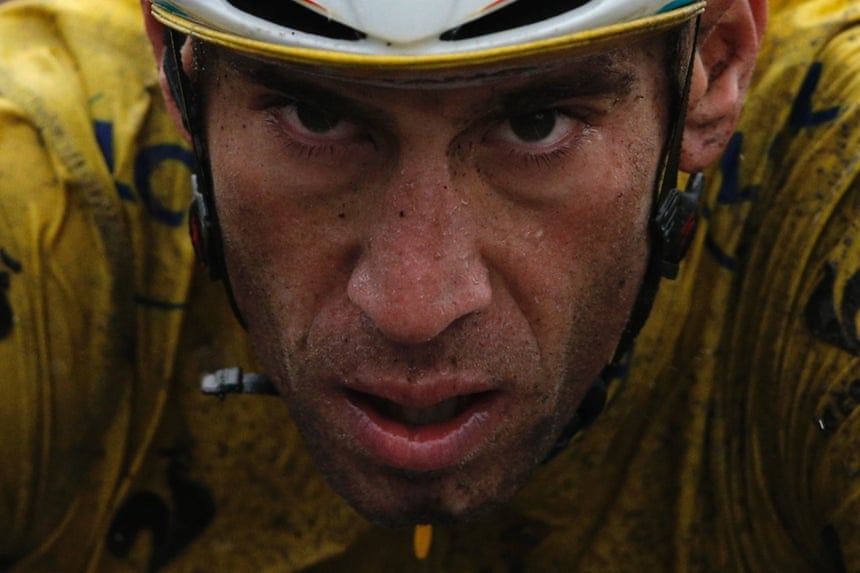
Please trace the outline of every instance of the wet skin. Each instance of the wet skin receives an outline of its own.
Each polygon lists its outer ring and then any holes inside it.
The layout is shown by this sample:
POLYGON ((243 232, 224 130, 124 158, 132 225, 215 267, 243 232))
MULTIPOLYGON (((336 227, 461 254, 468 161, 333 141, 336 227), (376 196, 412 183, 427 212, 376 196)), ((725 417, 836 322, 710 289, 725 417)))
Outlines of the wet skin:
POLYGON ((232 285, 266 373, 274 377, 318 465, 338 492, 369 519, 392 524, 466 518, 510 497, 542 460, 612 352, 635 298, 647 255, 646 223, 666 122, 663 54, 656 40, 621 51, 569 61, 550 70, 439 89, 397 87, 316 76, 222 52, 207 60, 207 119, 214 183, 232 285))

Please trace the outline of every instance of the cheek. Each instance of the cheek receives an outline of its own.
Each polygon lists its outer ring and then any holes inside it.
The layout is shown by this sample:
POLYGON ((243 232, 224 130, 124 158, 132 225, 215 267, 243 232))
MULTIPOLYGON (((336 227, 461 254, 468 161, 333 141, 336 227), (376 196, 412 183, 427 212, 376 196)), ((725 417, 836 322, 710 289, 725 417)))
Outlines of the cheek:
MULTIPOLYGON (((561 183, 575 190, 569 201, 537 216, 525 209, 507 211, 505 215, 495 218, 494 236, 506 238, 495 242, 497 250, 488 249, 488 260, 503 261, 495 266, 506 291, 512 296, 518 309, 526 318, 551 369, 565 371, 567 380, 590 380, 605 364, 612 352, 634 304, 644 272, 648 253, 647 224, 654 182, 652 174, 658 162, 659 151, 639 150, 642 166, 631 162, 618 165, 611 176, 579 172, 561 183)), ((562 391, 577 391, 574 387, 562 391)))
POLYGON ((641 138, 645 141, 653 141, 650 145, 610 133, 605 135, 594 158, 584 153, 539 181, 550 189, 547 194, 565 198, 549 204, 535 206, 523 205, 499 211, 493 219, 493 236, 504 238, 494 242, 504 248, 499 256, 511 255, 528 269, 517 274, 526 280, 545 278, 545 283, 535 288, 537 292, 552 292, 554 286, 581 284, 595 280, 595 275, 619 276, 614 282, 620 289, 627 281, 627 268, 636 279, 641 275, 647 253, 647 228, 655 183, 655 173, 660 159, 659 136, 649 133, 641 138))
POLYGON ((314 209, 290 198, 296 192, 283 162, 270 161, 268 150, 256 148, 260 139, 239 124, 226 128, 230 121, 224 120, 224 129, 214 133, 210 139, 210 151, 213 168, 213 180, 228 272, 235 297, 253 336, 266 333, 258 347, 272 346, 279 353, 285 341, 301 336, 314 312, 339 281, 345 284, 342 271, 350 248, 334 248, 346 241, 337 209, 314 209))

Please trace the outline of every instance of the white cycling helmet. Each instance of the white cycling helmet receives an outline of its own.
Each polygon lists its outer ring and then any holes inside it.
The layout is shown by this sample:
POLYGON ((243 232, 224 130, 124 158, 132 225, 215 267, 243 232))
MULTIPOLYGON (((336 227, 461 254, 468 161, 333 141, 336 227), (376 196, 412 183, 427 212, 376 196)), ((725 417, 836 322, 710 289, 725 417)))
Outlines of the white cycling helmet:
POLYGON ((607 48, 674 27, 693 18, 704 9, 705 0, 268 0, 152 0, 152 14, 168 27, 241 52, 306 64, 374 70, 423 70, 470 67, 530 58, 549 57, 561 51, 572 53, 607 48))

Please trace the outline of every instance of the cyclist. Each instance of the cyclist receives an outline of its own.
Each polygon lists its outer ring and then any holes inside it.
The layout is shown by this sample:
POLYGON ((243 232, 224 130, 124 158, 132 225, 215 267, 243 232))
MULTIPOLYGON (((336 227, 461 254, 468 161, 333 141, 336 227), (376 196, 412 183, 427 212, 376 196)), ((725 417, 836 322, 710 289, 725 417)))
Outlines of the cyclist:
POLYGON ((416 552, 430 570, 814 570, 849 570, 859 562, 855 509, 857 337, 857 101, 855 13, 847 2, 781 2, 740 129, 735 130, 766 18, 764 3, 753 0, 580 2, 291 3, 273 8, 246 1, 145 0, 145 26, 161 72, 159 93, 133 6, 12 2, 3 6, 3 176, 4 361, 13 365, 3 423, 5 513, 3 554, 11 570, 394 570, 416 568, 416 552), (193 394, 201 374, 235 364, 265 373, 290 410, 264 398, 231 397, 221 402, 193 394), (195 248, 218 285, 194 273, 184 232, 189 171, 197 182, 189 217, 195 248), (696 203, 704 205, 703 229, 691 237, 696 203), (701 197, 699 171, 716 162, 701 197))

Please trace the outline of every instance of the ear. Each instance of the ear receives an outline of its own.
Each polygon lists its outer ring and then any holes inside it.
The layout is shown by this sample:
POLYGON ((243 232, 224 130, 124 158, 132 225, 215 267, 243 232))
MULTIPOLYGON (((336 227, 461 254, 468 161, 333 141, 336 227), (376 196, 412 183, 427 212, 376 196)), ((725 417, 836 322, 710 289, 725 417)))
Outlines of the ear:
MULTIPOLYGON (((164 72, 165 36, 165 27, 151 15, 151 0, 140 0, 144 19, 146 32, 153 50, 154 56, 159 69, 159 81, 162 93, 169 113, 180 134, 190 143, 191 138, 184 126, 180 110, 175 100, 164 72)), ((187 40, 182 50, 182 63, 186 70, 191 68, 191 55, 190 42, 187 40)))
POLYGON ((767 0, 709 0, 702 20, 697 52, 695 57, 682 151, 681 169, 688 172, 700 171, 718 158, 736 127, 767 21, 767 0))

